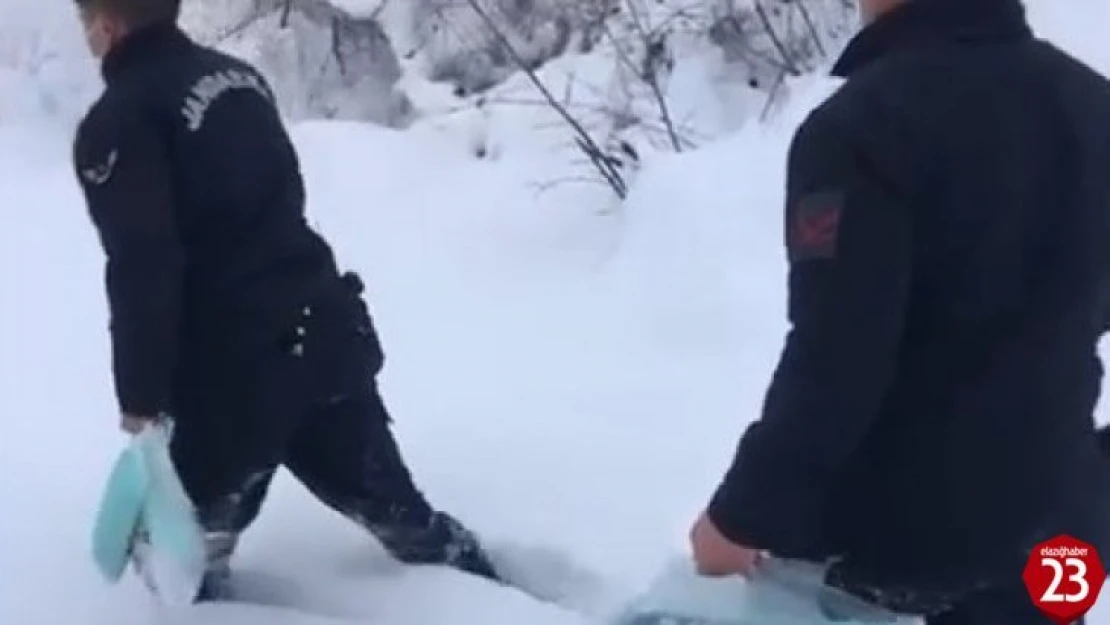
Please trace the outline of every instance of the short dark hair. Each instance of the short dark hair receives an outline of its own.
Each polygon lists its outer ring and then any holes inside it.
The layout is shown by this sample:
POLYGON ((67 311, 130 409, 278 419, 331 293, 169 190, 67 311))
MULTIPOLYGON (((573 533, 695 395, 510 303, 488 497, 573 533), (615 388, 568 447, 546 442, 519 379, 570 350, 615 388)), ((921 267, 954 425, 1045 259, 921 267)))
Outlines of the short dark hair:
POLYGON ((176 21, 180 12, 181 0, 75 0, 79 8, 83 10, 108 13, 121 19, 132 27, 144 26, 153 23, 168 21, 176 21))

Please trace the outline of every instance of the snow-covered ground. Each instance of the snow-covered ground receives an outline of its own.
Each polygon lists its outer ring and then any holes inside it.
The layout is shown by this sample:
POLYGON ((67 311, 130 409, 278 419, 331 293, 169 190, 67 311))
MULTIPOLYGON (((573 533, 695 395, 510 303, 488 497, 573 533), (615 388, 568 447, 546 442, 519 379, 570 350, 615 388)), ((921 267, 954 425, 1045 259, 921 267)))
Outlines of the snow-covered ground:
MULTIPOLYGON (((370 539, 312 500, 294 481, 280 477, 263 515, 245 539, 237 563, 272 591, 320 616, 216 605, 167 615, 160 622, 221 625, 323 625, 329 621, 381 625, 572 625, 603 614, 640 589, 666 557, 684 549, 685 530, 714 487, 744 425, 755 416, 785 328, 780 216, 784 153, 793 127, 835 84, 813 78, 797 85, 788 107, 766 126, 752 125, 683 156, 649 154, 628 203, 606 212, 605 189, 564 185, 538 194, 536 186, 568 176, 566 161, 523 110, 494 121, 498 158, 477 161, 471 154, 473 132, 442 120, 401 132, 354 124, 307 122, 293 128, 307 175, 313 221, 335 242, 342 263, 363 273, 389 356, 382 386, 414 473, 433 500, 481 531, 505 562, 576 610, 559 608, 446 571, 403 568, 390 562, 370 539)), ((41 77, 0 75, 0 395, 0 624, 41 625, 82 622, 138 625, 152 622, 153 610, 134 581, 109 589, 99 581, 87 555, 90 521, 108 465, 123 443, 113 410, 100 253, 69 167, 68 126, 60 122, 69 100, 33 119, 39 100, 8 97, 41 77)), ((1110 73, 1110 53, 1101 33, 1110 2, 1099 0, 1041 0, 1032 13, 1047 35, 1110 73)), ((1110 625, 1110 600, 1103 600, 1091 625, 1110 625)))

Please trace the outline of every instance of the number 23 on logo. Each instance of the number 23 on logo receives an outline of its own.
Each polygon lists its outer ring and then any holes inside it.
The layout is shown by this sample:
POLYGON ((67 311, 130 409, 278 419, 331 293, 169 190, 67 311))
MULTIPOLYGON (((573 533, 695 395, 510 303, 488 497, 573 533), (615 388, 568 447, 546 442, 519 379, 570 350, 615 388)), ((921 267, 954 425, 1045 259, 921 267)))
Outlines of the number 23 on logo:
POLYGON ((1067 535, 1061 535, 1034 547, 1024 570, 1023 579, 1034 605, 1057 625, 1069 625, 1085 615, 1094 605, 1102 588, 1106 573, 1098 553, 1094 546, 1067 535))

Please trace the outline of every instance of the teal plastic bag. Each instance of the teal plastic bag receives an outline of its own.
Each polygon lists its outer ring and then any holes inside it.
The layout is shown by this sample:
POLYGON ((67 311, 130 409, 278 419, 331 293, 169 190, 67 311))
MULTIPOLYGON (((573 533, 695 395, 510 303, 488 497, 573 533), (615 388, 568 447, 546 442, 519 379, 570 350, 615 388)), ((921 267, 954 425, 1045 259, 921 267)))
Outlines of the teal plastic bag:
POLYGON ((749 581, 738 577, 714 578, 698 576, 690 558, 676 558, 668 563, 647 590, 618 615, 612 625, 911 625, 918 623, 914 618, 895 614, 824 585, 824 569, 813 564, 773 559, 766 561, 749 581))
POLYGON ((134 537, 139 528, 142 510, 149 486, 143 461, 134 445, 129 445, 119 455, 109 475, 93 527, 92 544, 93 559, 101 574, 112 583, 118 582, 128 566, 134 537))
POLYGON ((130 563, 146 584, 163 602, 178 605, 191 603, 200 586, 206 563, 204 533, 196 519, 193 507, 178 477, 169 453, 172 425, 168 420, 150 424, 136 435, 121 453, 108 477, 95 521, 92 537, 93 558, 102 575, 111 582, 118 582, 130 563))

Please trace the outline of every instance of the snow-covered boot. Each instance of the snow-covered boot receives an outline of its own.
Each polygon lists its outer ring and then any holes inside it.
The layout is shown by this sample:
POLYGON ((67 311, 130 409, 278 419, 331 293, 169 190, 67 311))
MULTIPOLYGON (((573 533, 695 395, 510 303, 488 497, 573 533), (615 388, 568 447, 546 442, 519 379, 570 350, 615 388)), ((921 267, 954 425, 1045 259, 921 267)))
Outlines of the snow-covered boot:
POLYGON ((205 537, 207 564, 205 573, 195 601, 200 602, 226 601, 234 599, 231 581, 230 559, 237 543, 237 535, 232 532, 206 532, 205 537))
POLYGON ((389 553, 402 562, 410 564, 441 564, 494 581, 503 582, 475 534, 450 515, 442 512, 433 512, 427 525, 422 526, 402 525, 375 525, 370 528, 389 553))

